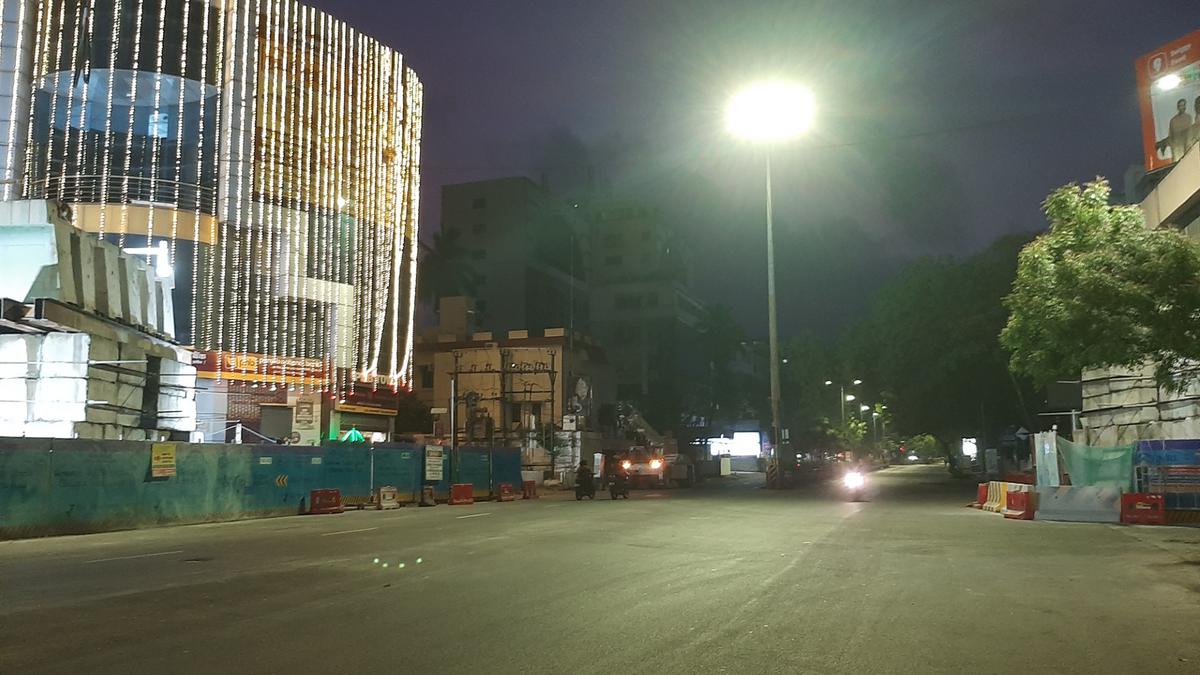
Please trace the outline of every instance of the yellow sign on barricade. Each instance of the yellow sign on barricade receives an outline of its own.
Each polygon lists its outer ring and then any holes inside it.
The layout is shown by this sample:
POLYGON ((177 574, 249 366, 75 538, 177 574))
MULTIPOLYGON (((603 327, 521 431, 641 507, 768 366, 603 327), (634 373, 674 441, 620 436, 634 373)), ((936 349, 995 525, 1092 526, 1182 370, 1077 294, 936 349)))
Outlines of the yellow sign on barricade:
POLYGON ((151 448, 152 452, 151 461, 151 477, 156 478, 161 478, 172 477, 176 475, 176 444, 172 443, 154 443, 151 448))

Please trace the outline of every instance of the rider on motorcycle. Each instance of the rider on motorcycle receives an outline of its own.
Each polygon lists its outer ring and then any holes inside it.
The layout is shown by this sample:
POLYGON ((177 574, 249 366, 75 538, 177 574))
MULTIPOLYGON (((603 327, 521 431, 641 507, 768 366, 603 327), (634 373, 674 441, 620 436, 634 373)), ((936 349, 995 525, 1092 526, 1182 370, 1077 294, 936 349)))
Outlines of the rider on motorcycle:
POLYGON ((576 478, 577 485, 590 489, 593 483, 594 476, 591 470, 585 462, 581 462, 577 471, 576 478))

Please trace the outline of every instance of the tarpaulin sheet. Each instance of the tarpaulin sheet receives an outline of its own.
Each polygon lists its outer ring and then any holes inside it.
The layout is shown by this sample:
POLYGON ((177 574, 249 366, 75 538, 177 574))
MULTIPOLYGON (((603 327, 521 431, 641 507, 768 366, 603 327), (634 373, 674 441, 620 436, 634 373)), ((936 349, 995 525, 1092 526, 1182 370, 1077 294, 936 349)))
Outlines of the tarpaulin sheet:
POLYGON ((1043 486, 1058 486, 1060 483, 1056 437, 1055 431, 1034 433, 1035 454, 1037 471, 1037 484, 1043 486))
POLYGON ((1058 436, 1056 443, 1056 447, 1066 466, 1072 485, 1077 486, 1116 487, 1124 491, 1132 490, 1133 472, 1134 445, 1107 447, 1095 447, 1074 443, 1058 436))
POLYGON ((1171 466, 1200 466, 1200 440, 1154 440, 1150 441, 1138 441, 1136 445, 1135 464, 1142 465, 1171 466))

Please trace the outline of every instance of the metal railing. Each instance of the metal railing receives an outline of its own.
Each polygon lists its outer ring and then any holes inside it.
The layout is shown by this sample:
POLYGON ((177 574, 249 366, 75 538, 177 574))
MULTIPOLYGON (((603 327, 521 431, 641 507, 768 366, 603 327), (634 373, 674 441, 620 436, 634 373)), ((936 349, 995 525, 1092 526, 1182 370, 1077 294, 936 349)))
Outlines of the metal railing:
POLYGON ((23 187, 18 180, 12 194, 19 195, 25 194, 34 199, 55 199, 70 203, 146 204, 193 211, 198 208, 201 212, 212 214, 215 208, 216 186, 206 186, 191 182, 141 176, 81 174, 41 177, 27 181, 23 187))

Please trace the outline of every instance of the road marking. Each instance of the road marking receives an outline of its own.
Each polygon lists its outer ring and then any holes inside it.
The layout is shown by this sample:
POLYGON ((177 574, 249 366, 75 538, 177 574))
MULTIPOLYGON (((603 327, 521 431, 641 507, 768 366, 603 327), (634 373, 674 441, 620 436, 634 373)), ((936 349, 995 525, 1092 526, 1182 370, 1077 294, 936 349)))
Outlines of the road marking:
POLYGON ((463 519, 472 518, 491 515, 491 512, 484 512, 486 513, 481 513, 465 515, 456 517, 456 519, 463 519))
POLYGON ((348 534, 353 533, 358 533, 370 531, 379 529, 377 527, 372 527, 368 528, 364 528, 342 531, 338 531, 326 533, 322 533, 320 536, 332 536, 348 534))
POLYGON ((96 559, 84 561, 84 564, 86 564, 124 560, 163 556, 182 553, 182 550, 174 550, 171 551, 152 553, 96 559))

